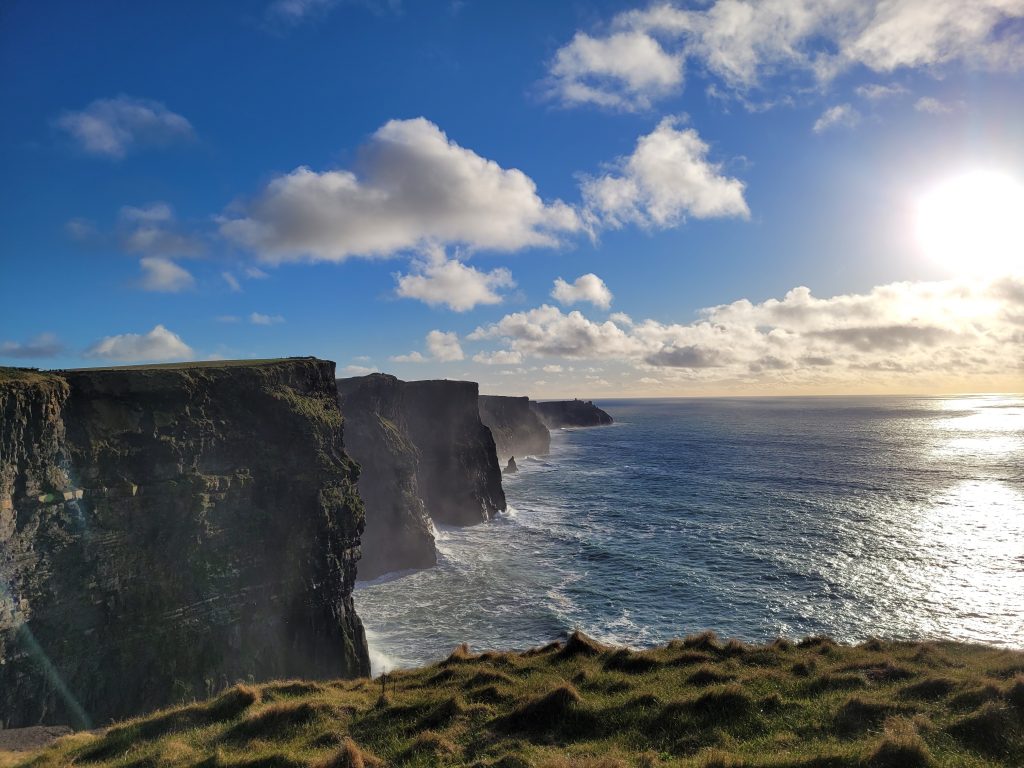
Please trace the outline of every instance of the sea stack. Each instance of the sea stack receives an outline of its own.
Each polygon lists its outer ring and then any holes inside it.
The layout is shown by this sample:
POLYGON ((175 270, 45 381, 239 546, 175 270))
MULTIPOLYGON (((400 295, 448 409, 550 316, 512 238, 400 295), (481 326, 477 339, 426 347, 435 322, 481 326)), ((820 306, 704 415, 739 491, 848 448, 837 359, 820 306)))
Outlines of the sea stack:
POLYGON ((505 474, 511 474, 519 472, 514 456, 511 456, 508 461, 507 465, 504 471, 505 474))
POLYGON ((208 696, 230 681, 295 677, 331 678, 367 675, 370 668, 365 635, 351 602, 364 512, 355 488, 357 468, 344 451, 333 363, 311 357, 260 362, 225 362, 53 372, 0 368, 0 727, 54 723, 90 727, 180 701, 208 696))

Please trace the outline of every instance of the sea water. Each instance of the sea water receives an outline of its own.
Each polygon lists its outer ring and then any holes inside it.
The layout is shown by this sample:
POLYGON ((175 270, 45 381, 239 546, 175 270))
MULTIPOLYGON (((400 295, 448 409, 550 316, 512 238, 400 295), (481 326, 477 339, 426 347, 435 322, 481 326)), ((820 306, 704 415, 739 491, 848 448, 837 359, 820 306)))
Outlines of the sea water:
POLYGON ((524 648, 547 642, 577 628, 601 640, 642 648, 704 629, 749 641, 823 634, 851 643, 869 638, 943 638, 1024 647, 1024 398, 1017 396, 913 397, 613 400, 598 403, 616 419, 612 427, 553 431, 550 455, 518 460, 521 472, 504 478, 509 511, 486 524, 437 531, 438 567, 390 575, 357 586, 355 602, 367 629, 375 671, 440 659, 463 641, 476 650, 524 648))

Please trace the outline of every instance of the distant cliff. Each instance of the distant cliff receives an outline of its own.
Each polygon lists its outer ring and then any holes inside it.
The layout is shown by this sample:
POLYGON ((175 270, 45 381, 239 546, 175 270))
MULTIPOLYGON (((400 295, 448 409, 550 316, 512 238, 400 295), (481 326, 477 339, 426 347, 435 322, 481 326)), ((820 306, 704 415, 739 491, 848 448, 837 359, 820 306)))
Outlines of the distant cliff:
POLYGON ((596 406, 592 401, 582 401, 578 399, 567 401, 530 402, 531 407, 548 428, 555 429, 566 427, 587 427, 608 425, 613 423, 612 417, 604 411, 596 406))
POLYGON ((369 672, 365 637, 351 600, 364 511, 355 490, 357 470, 343 449, 333 363, 308 358, 243 364, 222 363, 71 371, 49 374, 0 369, 0 727, 42 723, 95 724, 208 693, 238 679, 354 676, 369 672))
POLYGON ((344 420, 346 445, 361 466, 360 491, 366 503, 366 527, 359 578, 370 578, 383 572, 432 565, 435 561, 435 550, 428 517, 441 524, 466 525, 484 522, 506 507, 499 466, 492 434, 481 421, 478 408, 478 391, 476 383, 445 380, 406 382, 383 374, 337 380, 344 420))
POLYGON ((344 418, 344 436, 346 449, 361 467, 358 488, 367 512, 367 525, 362 537, 362 555, 358 569, 359 579, 370 579, 389 571, 433 566, 437 561, 433 533, 418 484, 419 451, 411 440, 406 416, 405 383, 390 375, 373 374, 362 377, 338 380, 337 384, 344 418))
POLYGON ((486 396, 482 394, 479 398, 479 409, 481 421, 489 428, 494 439, 500 463, 505 463, 510 457, 548 454, 550 447, 550 431, 533 410, 527 397, 486 396))

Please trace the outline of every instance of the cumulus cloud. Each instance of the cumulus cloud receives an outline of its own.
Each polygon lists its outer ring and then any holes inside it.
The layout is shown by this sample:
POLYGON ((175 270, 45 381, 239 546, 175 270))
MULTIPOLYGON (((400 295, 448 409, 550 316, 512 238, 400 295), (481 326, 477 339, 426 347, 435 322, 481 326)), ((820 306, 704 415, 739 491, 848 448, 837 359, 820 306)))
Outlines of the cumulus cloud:
POLYGON ((617 162, 614 170, 602 176, 583 179, 582 192, 589 214, 605 226, 619 228, 629 222, 648 227, 666 228, 677 225, 686 218, 748 217, 749 211, 744 195, 745 184, 741 181, 724 175, 721 166, 708 160, 709 147, 692 128, 679 130, 673 118, 664 118, 652 133, 640 137, 633 153, 617 162))
POLYGON ((354 364, 346 365, 342 370, 342 372, 350 376, 363 376, 379 372, 379 368, 354 364))
POLYGON ((441 362, 450 362, 463 360, 465 356, 457 334, 453 332, 443 332, 439 330, 432 330, 426 336, 426 345, 429 357, 418 351, 414 351, 407 354, 393 356, 389 359, 395 362, 418 363, 428 362, 430 360, 441 362))
POLYGON ((827 82, 841 73, 860 66, 881 74, 904 68, 936 67, 954 62, 977 68, 1011 70, 1024 65, 1021 27, 1010 22, 1024 17, 1024 3, 1016 0, 850 0, 716 0, 702 7, 688 8, 676 3, 657 2, 645 9, 624 12, 614 16, 605 35, 593 36, 580 32, 554 55, 548 70, 554 93, 567 105, 589 102, 616 108, 644 106, 678 88, 687 63, 699 67, 733 91, 742 92, 763 86, 766 80, 782 74, 789 80, 804 74, 810 82, 827 82), (634 40, 628 48, 620 41, 622 65, 613 62, 614 41, 634 40))
POLYGON ((499 350, 520 355, 522 360, 551 358, 623 362, 640 373, 662 372, 658 377, 705 381, 742 381, 752 376, 791 383, 860 381, 870 371, 899 371, 903 376, 938 377, 1004 376, 1024 368, 1019 352, 1024 324, 1024 276, 981 282, 906 282, 879 286, 866 293, 817 298, 805 287, 796 287, 781 298, 755 303, 745 299, 701 310, 697 322, 670 325, 649 319, 633 323, 592 320, 578 311, 566 312, 548 305, 506 315, 497 322, 477 328, 468 338, 474 341, 499 340, 499 350))
POLYGON ((534 182, 520 170, 504 168, 451 141, 436 125, 423 118, 391 121, 376 131, 362 151, 358 172, 345 170, 316 172, 304 166, 273 180, 245 209, 244 215, 222 219, 220 233, 271 263, 297 260, 340 261, 353 256, 384 257, 430 245, 463 245, 469 248, 513 251, 532 246, 557 245, 560 234, 580 229, 579 217, 571 207, 559 201, 547 203, 538 196, 534 182))
POLYGON ((86 357, 122 362, 148 362, 182 360, 194 357, 194 351, 177 335, 162 325, 157 325, 147 334, 137 334, 129 333, 105 337, 91 346, 85 353, 86 357))
POLYGON ((849 102, 829 107, 815 122, 812 128, 813 132, 819 134, 833 128, 840 127, 850 128, 856 126, 861 120, 860 114, 849 102))
POLYGON ((73 138, 86 153, 119 159, 135 149, 152 146, 161 146, 180 141, 188 141, 195 138, 193 127, 186 118, 169 110, 160 102, 120 96, 115 98, 95 100, 83 110, 64 112, 56 121, 56 126, 73 138))
POLYGON ((579 31, 570 43, 558 50, 550 66, 550 90, 569 105, 588 103, 630 111, 649 108, 652 100, 675 91, 682 85, 684 56, 680 53, 672 54, 665 51, 657 40, 642 31, 624 31, 597 39, 579 31))
POLYGON ((447 258, 442 248, 434 248, 422 257, 412 260, 413 271, 407 274, 397 274, 396 294, 401 297, 417 299, 431 306, 443 305, 457 312, 465 312, 479 305, 499 304, 503 299, 498 289, 516 287, 509 269, 499 268, 486 272, 467 265, 455 258, 447 258))
POLYGON ((555 279, 551 297, 563 305, 570 305, 583 302, 588 302, 598 307, 605 309, 609 308, 613 299, 613 295, 601 278, 591 272, 578 277, 571 285, 560 277, 555 279))
POLYGON ((25 342, 6 341, 0 344, 0 357, 20 359, 47 358, 55 357, 64 351, 64 346, 53 333, 42 333, 25 342))
POLYGON ((144 274, 139 284, 143 290, 156 292, 177 293, 194 287, 195 279, 189 272, 172 261, 159 257, 143 257, 139 262, 144 274))
POLYGON ((285 322, 285 318, 280 315, 270 315, 256 312, 252 312, 249 316, 250 324, 266 326, 280 324, 285 322))

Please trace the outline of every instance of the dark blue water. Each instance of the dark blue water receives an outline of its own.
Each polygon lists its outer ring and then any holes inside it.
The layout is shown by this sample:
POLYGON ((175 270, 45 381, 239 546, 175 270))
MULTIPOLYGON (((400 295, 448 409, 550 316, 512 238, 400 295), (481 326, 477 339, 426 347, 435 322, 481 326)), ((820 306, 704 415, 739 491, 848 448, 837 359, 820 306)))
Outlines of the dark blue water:
POLYGON ((1024 397, 981 396, 952 398, 798 398, 605 401, 600 404, 617 420, 613 427, 554 432, 550 456, 520 462, 521 472, 504 480, 511 511, 480 527, 439 530, 439 567, 385 578, 358 587, 355 599, 379 669, 440 658, 463 640, 475 648, 527 648, 575 628, 607 641, 643 647, 705 628, 750 641, 824 633, 849 642, 875 636, 894 638, 950 638, 1024 647, 1024 397))

